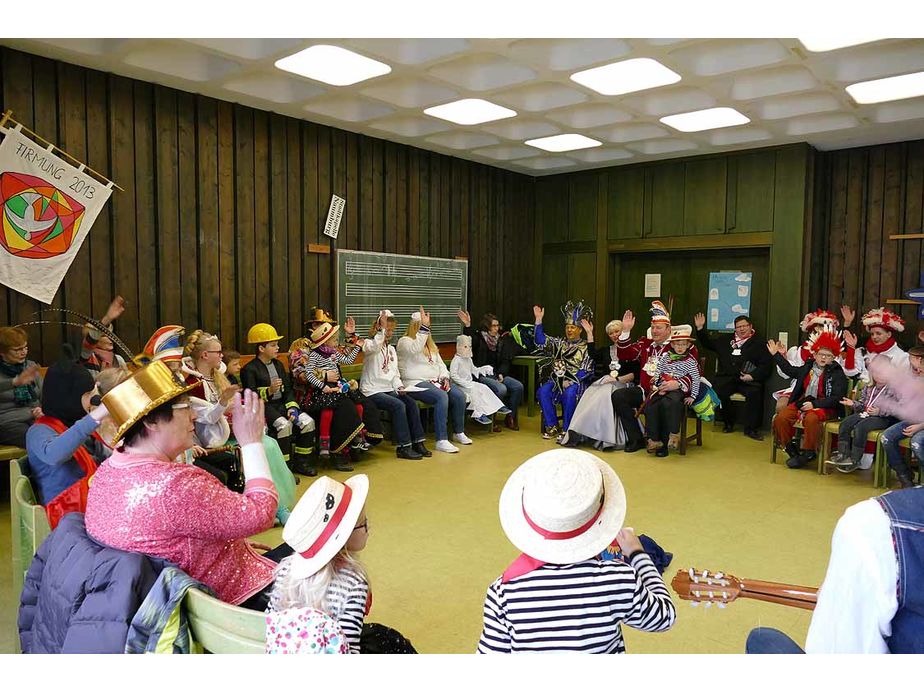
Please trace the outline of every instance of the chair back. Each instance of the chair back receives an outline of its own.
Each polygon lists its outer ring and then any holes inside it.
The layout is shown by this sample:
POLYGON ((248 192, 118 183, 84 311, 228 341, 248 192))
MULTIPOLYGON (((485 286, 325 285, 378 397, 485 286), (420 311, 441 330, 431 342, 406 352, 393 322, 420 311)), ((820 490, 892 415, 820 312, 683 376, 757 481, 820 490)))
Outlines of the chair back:
POLYGON ((185 599, 187 615, 193 640, 209 652, 220 654, 264 654, 265 646, 265 613, 225 603, 196 588, 188 589, 185 599))
POLYGON ((21 593, 25 575, 38 548, 51 531, 46 512, 43 506, 37 504, 29 478, 22 473, 22 465, 26 458, 10 461, 12 558, 14 574, 14 590, 17 597, 21 593))

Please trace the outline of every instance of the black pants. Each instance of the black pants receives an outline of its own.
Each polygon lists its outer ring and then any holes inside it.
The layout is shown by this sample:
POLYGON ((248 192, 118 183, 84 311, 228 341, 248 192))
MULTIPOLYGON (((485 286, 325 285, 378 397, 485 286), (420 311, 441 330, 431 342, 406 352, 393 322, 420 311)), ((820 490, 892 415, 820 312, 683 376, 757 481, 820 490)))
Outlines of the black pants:
POLYGON ((679 390, 673 390, 661 395, 653 395, 646 404, 645 409, 646 427, 649 439, 653 441, 659 441, 667 444, 670 433, 679 433, 686 406, 683 401, 685 394, 679 390))
POLYGON ((236 492, 242 493, 244 488, 244 481, 241 467, 236 454, 229 452, 217 452, 197 458, 193 461, 194 465, 208 472, 220 480, 223 485, 236 492))
POLYGON ((732 394, 739 393, 745 396, 743 416, 745 431, 756 431, 761 428, 763 419, 763 384, 758 382, 743 382, 738 377, 716 375, 713 381, 713 387, 721 402, 721 406, 725 423, 729 426, 734 426, 736 422, 736 412, 735 403, 730 399, 732 394))
POLYGON ((642 436, 635 413, 637 408, 641 406, 643 399, 643 394, 641 388, 633 386, 613 391, 611 397, 614 413, 619 419, 626 434, 628 443, 638 444, 642 441, 642 436))

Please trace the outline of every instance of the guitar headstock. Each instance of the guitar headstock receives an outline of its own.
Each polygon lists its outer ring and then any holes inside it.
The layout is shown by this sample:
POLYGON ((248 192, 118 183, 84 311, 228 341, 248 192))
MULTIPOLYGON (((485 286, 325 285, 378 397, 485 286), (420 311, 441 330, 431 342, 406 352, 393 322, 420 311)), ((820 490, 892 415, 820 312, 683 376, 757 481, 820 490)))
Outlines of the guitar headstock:
POLYGON ((692 606, 696 606, 702 602, 707 608, 713 603, 717 603, 719 608, 724 608, 725 604, 733 601, 739 597, 743 589, 740 580, 734 576, 719 572, 689 568, 678 572, 671 582, 671 586, 680 599, 692 601, 692 606))

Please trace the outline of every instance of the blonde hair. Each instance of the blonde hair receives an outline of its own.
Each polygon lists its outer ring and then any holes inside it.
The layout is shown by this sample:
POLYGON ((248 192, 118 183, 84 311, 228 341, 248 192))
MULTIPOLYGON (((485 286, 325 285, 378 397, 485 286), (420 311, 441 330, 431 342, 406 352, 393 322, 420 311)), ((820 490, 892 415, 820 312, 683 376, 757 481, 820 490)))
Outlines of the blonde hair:
MULTIPOLYGON (((197 364, 207 344, 214 341, 220 343, 219 338, 215 335, 207 333, 199 328, 188 336, 186 344, 184 348, 184 355, 190 357, 196 365, 197 364)), ((202 376, 211 377, 217 391, 221 394, 226 389, 232 385, 221 370, 217 367, 213 369, 211 374, 206 373, 202 373, 202 376)))
POLYGON ((351 573, 368 582, 368 574, 362 563, 344 547, 333 559, 311 576, 299 579, 292 577, 290 569, 293 562, 303 558, 296 554, 283 558, 277 567, 272 591, 269 602, 269 610, 280 611, 290 608, 311 607, 330 614, 334 607, 329 600, 329 589, 336 580, 351 573))
POLYGON ((618 332, 621 333, 623 329, 623 325, 621 320, 615 319, 608 322, 605 327, 605 332, 608 336, 614 332, 618 332))
MULTIPOLYGON (((416 339, 419 331, 420 323, 419 321, 411 320, 404 335, 412 339, 416 339)), ((426 344, 426 349, 429 354, 439 354, 438 348, 433 340, 431 332, 428 336, 426 344)))

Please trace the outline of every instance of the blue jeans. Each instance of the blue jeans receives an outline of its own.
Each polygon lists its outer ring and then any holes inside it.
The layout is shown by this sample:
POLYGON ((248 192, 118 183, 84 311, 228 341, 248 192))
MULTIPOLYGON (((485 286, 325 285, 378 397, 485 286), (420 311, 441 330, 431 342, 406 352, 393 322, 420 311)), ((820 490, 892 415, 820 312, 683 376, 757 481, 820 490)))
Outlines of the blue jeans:
POLYGON ((511 409, 514 419, 517 419, 518 408, 524 397, 524 387, 522 383, 510 376, 505 376, 502 383, 494 376, 480 376, 477 381, 484 384, 490 388, 498 398, 502 400, 507 407, 511 409))
POLYGON ((776 629, 759 627, 754 629, 749 633, 746 643, 746 654, 804 654, 803 650, 787 635, 776 629))
POLYGON ((571 419, 576 409, 583 388, 578 383, 566 388, 560 393, 556 390, 553 382, 549 380, 540 387, 537 393, 542 413, 543 423, 546 427, 556 426, 558 422, 556 407, 557 402, 562 404, 563 430, 568 430, 571 419))
POLYGON ((389 412, 394 436, 397 446, 403 446, 424 441, 425 437, 421 422, 419 409, 415 401, 408 394, 393 392, 376 393, 367 397, 381 410, 389 412))
MULTIPOLYGON (((903 428, 911 425, 915 422, 907 421, 901 421, 884 430, 880 436, 880 441, 884 449, 889 466, 898 474, 902 474, 910 477, 912 473, 898 444, 906 437, 902 432, 903 428)), ((924 429, 911 436, 910 442, 912 453, 917 459, 920 465, 924 457, 924 429)))
POLYGON ((427 381, 421 381, 415 385, 424 391, 406 393, 411 397, 431 405, 435 408, 434 417, 435 436, 436 440, 448 440, 447 425, 447 418, 451 417, 453 433, 459 434, 464 432, 464 423, 466 403, 466 398, 461 389, 452 384, 448 392, 444 391, 434 384, 427 381))

